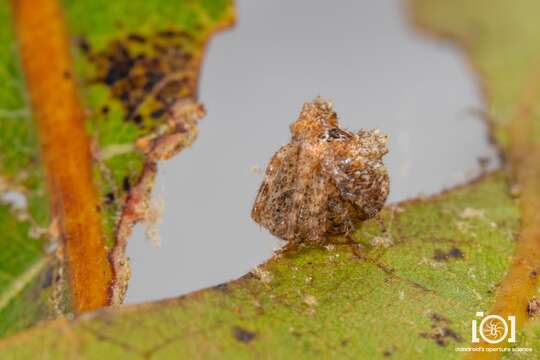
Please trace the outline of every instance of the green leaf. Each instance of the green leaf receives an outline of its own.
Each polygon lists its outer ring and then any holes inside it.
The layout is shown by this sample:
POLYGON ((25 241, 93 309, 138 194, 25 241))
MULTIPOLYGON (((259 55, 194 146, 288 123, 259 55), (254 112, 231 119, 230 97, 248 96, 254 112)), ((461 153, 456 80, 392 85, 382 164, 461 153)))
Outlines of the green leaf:
MULTIPOLYGON (((66 71, 66 78, 75 77, 86 116, 84 126, 91 143, 93 180, 98 198, 96 205, 101 216, 106 252, 113 275, 108 303, 117 304, 122 302, 129 275, 129 265, 123 251, 133 223, 145 220, 157 160, 169 157, 192 143, 197 133, 197 120, 205 113, 197 99, 198 75, 205 47, 212 33, 230 25, 234 19, 234 9, 230 0, 205 1, 170 0, 150 1, 67 1, 60 1, 65 19, 44 19, 45 22, 64 21, 70 39, 69 50, 74 57, 74 72, 66 71)), ((11 334, 36 322, 73 310, 71 289, 75 286, 68 281, 70 272, 81 264, 67 264, 65 238, 73 238, 72 234, 63 233, 61 214, 53 213, 54 207, 49 199, 59 195, 49 193, 53 187, 47 185, 47 165, 38 140, 38 117, 32 117, 36 100, 26 82, 21 58, 25 44, 18 43, 15 11, 16 3, 2 0, 0 6, 0 75, 2 82, 0 89, 0 231, 0 336, 11 334)), ((60 54, 32 53, 36 61, 44 57, 52 59, 60 54)), ((47 2, 35 2, 36 10, 41 6, 47 2)), ((50 60, 53 73, 55 60, 50 60)), ((25 22, 24 13, 18 21, 25 22)), ((65 153, 66 162, 72 154, 65 153)), ((90 262, 93 256, 84 254, 90 262)), ((59 90, 50 88, 51 93, 59 90)))
POLYGON ((478 310, 489 308, 493 302, 493 294, 509 263, 508 254, 512 252, 519 218, 516 203, 507 195, 505 177, 499 172, 475 183, 427 200, 415 200, 386 209, 381 216, 382 222, 374 220, 366 223, 355 233, 360 245, 332 245, 325 248, 309 248, 274 258, 241 279, 174 300, 99 312, 73 321, 60 320, 46 324, 0 343, 0 352, 8 359, 22 359, 31 355, 40 346, 50 358, 69 358, 78 355, 86 359, 152 357, 162 359, 193 358, 283 358, 344 357, 348 354, 361 359, 383 358, 387 353, 401 359, 455 357, 454 347, 468 345, 471 319, 478 310), (60 335, 68 329, 72 337, 60 335), (387 241, 374 241, 383 237, 387 241))

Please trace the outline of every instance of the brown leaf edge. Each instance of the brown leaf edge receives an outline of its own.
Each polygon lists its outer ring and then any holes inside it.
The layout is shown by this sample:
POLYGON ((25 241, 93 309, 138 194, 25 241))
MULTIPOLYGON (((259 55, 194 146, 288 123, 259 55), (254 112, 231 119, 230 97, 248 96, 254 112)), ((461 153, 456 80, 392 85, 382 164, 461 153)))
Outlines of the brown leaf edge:
MULTIPOLYGON (((158 168, 157 163, 161 160, 166 160, 176 155, 189 146, 195 141, 198 134, 197 124, 206 114, 204 106, 195 99, 181 99, 176 102, 172 112, 168 114, 168 131, 153 137, 140 139, 136 144, 137 148, 145 153, 145 158, 142 173, 136 183, 131 189, 123 205, 119 219, 116 226, 115 237, 115 245, 110 253, 109 258, 113 268, 113 282, 110 288, 110 305, 121 305, 125 297, 131 273, 129 261, 125 254, 127 243, 135 225, 146 220, 149 214, 151 196, 158 168)), ((204 42, 205 46, 201 53, 205 54, 212 35, 230 28, 235 24, 236 14, 225 20, 207 32, 204 42)), ((200 56, 196 65, 199 75, 204 56, 200 56)))

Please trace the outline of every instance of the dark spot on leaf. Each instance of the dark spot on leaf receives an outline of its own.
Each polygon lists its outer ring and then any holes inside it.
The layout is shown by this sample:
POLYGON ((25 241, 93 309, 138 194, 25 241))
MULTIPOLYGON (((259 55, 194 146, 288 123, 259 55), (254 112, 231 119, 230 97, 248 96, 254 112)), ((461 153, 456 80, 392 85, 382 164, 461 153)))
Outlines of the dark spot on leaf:
MULTIPOLYGON (((127 101, 129 98, 129 93, 128 91, 124 91, 121 93, 120 94, 119 98, 124 101, 127 101)), ((133 107, 132 109, 134 109, 133 107)))
POLYGON ((76 41, 77 45, 82 52, 86 54, 88 54, 91 52, 91 48, 89 43, 85 37, 79 37, 76 41))
POLYGON ((463 258, 463 254, 461 250, 460 249, 456 247, 452 247, 449 252, 450 257, 455 258, 463 258))
POLYGON ((166 111, 162 108, 157 110, 151 113, 151 117, 154 119, 157 119, 161 117, 165 112, 166 111))
POLYGON ((464 257, 463 253, 460 249, 456 247, 453 247, 445 253, 443 250, 437 249, 435 250, 433 258, 438 261, 447 261, 453 259, 461 259, 464 257))
POLYGON ((109 107, 105 105, 106 106, 102 106, 101 108, 101 112, 103 115, 107 115, 108 114, 110 109, 109 108, 109 107))
POLYGON ((457 333, 449 327, 451 321, 444 316, 436 313, 432 313, 430 317, 432 321, 431 331, 427 332, 423 332, 418 335, 423 338, 430 339, 434 341, 438 345, 442 347, 446 347, 449 343, 451 339, 456 342, 463 342, 463 338, 457 333))
POLYGON ((433 258, 438 261, 445 261, 447 259, 446 254, 445 252, 439 249, 436 249, 434 254, 433 258))
POLYGON ((165 38, 182 38, 190 40, 194 39, 193 38, 190 34, 182 32, 182 31, 171 29, 167 29, 169 30, 165 30, 158 33, 158 36, 165 38))
POLYGON ((105 195, 105 202, 108 206, 109 205, 113 204, 115 200, 115 196, 114 193, 110 192, 105 195))
POLYGON ((133 34, 128 35, 128 40, 139 43, 144 43, 146 39, 141 35, 136 33, 131 33, 133 34))
POLYGON ((233 333, 235 338, 239 341, 244 343, 248 343, 252 341, 256 337, 256 333, 249 331, 238 326, 233 327, 233 333))
POLYGON ((390 357, 395 353, 396 349, 395 345, 394 347, 393 345, 391 348, 386 350, 383 352, 383 356, 388 358, 389 357, 390 357))
POLYGON ((156 95, 156 99, 164 105, 168 106, 172 106, 179 96, 178 95, 181 91, 183 87, 188 86, 186 78, 179 80, 172 80, 168 82, 158 91, 156 95))
POLYGON ((137 115, 133 117, 133 120, 135 124, 140 125, 143 123, 143 119, 141 115, 137 114, 137 115))
POLYGON ((529 274, 530 277, 532 278, 536 278, 537 276, 538 275, 536 270, 532 270, 529 274))
POLYGON ((180 99, 185 98, 194 98, 196 94, 197 66, 197 60, 191 53, 197 40, 180 30, 169 29, 153 35, 144 35, 137 33, 132 33, 123 38, 114 40, 104 49, 98 52, 92 53, 88 44, 87 58, 94 63, 96 71, 94 81, 106 85, 109 89, 112 97, 120 101, 125 112, 124 120, 141 126, 153 127, 157 126, 146 121, 161 118, 164 113, 180 99))
POLYGON ((131 188, 130 180, 129 177, 125 176, 123 179, 123 188, 125 192, 130 192, 131 188))
POLYGON ((149 91, 153 89, 164 77, 163 73, 157 70, 151 70, 147 73, 146 78, 146 82, 144 85, 143 90, 145 91, 149 91))
MULTIPOLYGON (((113 62, 107 71, 103 79, 105 84, 111 86, 128 76, 129 73, 134 64, 133 60, 127 57, 125 48, 119 46, 119 51, 117 55, 110 60, 113 62)), ((124 96, 123 100, 127 100, 128 96, 124 96)), ((127 94, 127 91, 123 91, 122 94, 127 94)))
POLYGON ((70 72, 69 70, 65 70, 63 74, 63 77, 66 79, 71 79, 71 77, 72 77, 70 72))
POLYGON ((453 330, 449 328, 445 328, 444 331, 444 335, 451 338, 457 342, 461 342, 462 340, 461 336, 458 334, 453 330))
POLYGON ((437 313, 432 313, 431 316, 432 321, 437 322, 448 322, 449 320, 445 317, 444 316, 437 313))
POLYGON ((167 38, 170 38, 175 36, 177 34, 172 30, 166 30, 158 33, 158 37, 159 36, 167 38))

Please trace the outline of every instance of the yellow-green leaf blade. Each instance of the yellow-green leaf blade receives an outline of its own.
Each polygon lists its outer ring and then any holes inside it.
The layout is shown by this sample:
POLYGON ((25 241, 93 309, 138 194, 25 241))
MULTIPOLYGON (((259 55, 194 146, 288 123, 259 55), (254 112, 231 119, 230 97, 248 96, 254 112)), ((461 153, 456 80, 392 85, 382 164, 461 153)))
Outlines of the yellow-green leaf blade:
POLYGON ((366 223, 356 234, 364 249, 342 245, 326 248, 306 248, 296 253, 273 259, 241 280, 222 285, 174 300, 129 307, 123 310, 102 312, 73 322, 50 323, 0 343, 0 351, 14 359, 24 358, 38 343, 51 350, 48 355, 61 359, 78 354, 91 360, 104 356, 121 357, 154 356, 161 359, 187 358, 326 357, 384 358, 387 352, 398 358, 455 358, 454 346, 468 346, 470 322, 476 311, 492 306, 494 289, 504 275, 513 246, 518 220, 517 207, 506 191, 505 179, 500 173, 462 189, 458 189, 433 199, 400 205, 400 210, 388 209, 383 213, 384 225, 373 222, 366 223), (370 245, 374 236, 389 236, 393 243, 388 248, 370 245), (67 328, 74 334, 73 340, 58 340, 56 335, 67 328), (470 213, 483 214, 470 217, 470 213))

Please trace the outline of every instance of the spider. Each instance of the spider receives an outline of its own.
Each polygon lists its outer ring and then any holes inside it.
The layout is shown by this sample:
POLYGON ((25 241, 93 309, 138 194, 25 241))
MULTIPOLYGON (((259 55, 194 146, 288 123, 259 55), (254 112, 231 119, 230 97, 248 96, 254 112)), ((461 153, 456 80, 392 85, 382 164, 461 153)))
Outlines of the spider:
POLYGON ((292 135, 290 142, 279 149, 272 158, 266 170, 264 180, 255 199, 251 215, 254 220, 276 236, 291 243, 302 243, 323 244, 328 242, 328 235, 350 235, 358 223, 375 216, 382 208, 389 192, 389 177, 381 158, 388 152, 386 145, 387 137, 376 130, 361 130, 355 133, 339 128, 336 114, 332 109, 332 103, 317 97, 312 103, 305 103, 298 119, 289 127, 292 135))

